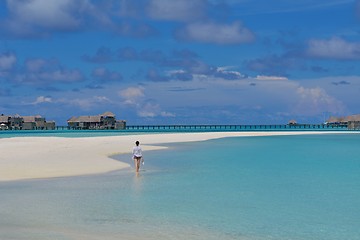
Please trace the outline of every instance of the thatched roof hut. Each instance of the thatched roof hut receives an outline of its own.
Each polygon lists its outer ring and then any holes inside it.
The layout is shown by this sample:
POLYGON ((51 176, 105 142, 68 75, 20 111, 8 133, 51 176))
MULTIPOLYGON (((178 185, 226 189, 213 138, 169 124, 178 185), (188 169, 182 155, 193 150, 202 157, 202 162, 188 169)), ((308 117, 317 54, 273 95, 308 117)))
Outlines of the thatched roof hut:
POLYGON ((348 122, 360 122, 360 114, 355 114, 357 115, 352 115, 345 117, 345 121, 348 122))
POLYGON ((102 114, 100 114, 100 116, 107 117, 113 117, 114 119, 115 115, 115 114, 111 112, 107 111, 109 112, 105 112, 102 114))
POLYGON ((73 116, 74 117, 72 117, 66 121, 68 122, 72 122, 73 123, 74 121, 75 123, 78 117, 73 116))
POLYGON ((67 122, 69 127, 79 129, 77 128, 84 129, 112 129, 116 128, 116 121, 115 116, 116 115, 111 112, 103 112, 105 113, 93 116, 84 116, 74 117, 70 118, 67 122))
POLYGON ((0 117, 0 123, 6 123, 6 125, 9 121, 10 116, 6 116, 2 115, 0 117))
POLYGON ((296 125, 297 123, 297 121, 293 119, 289 121, 288 124, 289 125, 296 125))
POLYGON ((77 121, 81 122, 96 123, 101 121, 101 116, 81 116, 79 117, 78 117, 77 121))
POLYGON ((339 117, 331 116, 327 121, 327 123, 331 124, 342 123, 343 123, 345 118, 343 117, 339 117))
POLYGON ((37 117, 38 118, 41 118, 41 116, 23 116, 22 119, 23 117, 23 122, 36 122, 37 117))
POLYGON ((89 123, 93 123, 100 122, 101 118, 101 116, 97 115, 99 116, 84 116, 74 117, 70 118, 67 122, 72 123, 78 122, 89 123))
POLYGON ((360 121, 360 114, 355 114, 357 115, 351 115, 344 117, 337 117, 331 116, 327 121, 328 123, 333 124, 338 123, 347 124, 348 122, 352 122, 356 121, 354 122, 360 121))
POLYGON ((348 127, 348 129, 360 129, 360 114, 355 114, 357 115, 351 115, 344 117, 333 117, 333 116, 328 119, 327 124, 334 125, 344 125, 348 127))

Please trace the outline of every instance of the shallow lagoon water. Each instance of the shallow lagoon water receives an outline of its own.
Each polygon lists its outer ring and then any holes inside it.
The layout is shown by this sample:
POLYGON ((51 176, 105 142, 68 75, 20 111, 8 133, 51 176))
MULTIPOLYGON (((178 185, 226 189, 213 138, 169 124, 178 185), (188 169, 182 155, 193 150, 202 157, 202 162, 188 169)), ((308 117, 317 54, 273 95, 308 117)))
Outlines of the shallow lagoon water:
MULTIPOLYGON (((145 164, 139 176, 135 176, 132 168, 106 174, 66 178, 0 183, 1 200, 0 205, 0 239, 180 239, 254 239, 305 240, 360 239, 360 162, 358 146, 360 134, 347 134, 343 135, 314 135, 228 138, 192 143, 169 144, 167 150, 145 152, 145 164)), ((130 156, 122 155, 115 158, 119 160, 130 162, 130 156)))

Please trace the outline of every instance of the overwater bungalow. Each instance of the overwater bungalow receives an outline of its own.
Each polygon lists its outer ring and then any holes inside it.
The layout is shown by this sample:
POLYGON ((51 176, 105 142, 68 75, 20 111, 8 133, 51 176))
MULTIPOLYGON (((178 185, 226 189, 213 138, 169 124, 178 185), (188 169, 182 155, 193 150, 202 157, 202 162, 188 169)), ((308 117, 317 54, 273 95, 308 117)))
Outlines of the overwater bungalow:
POLYGON ((360 114, 356 114, 358 115, 353 115, 346 117, 347 125, 349 129, 360 129, 360 114))
POLYGON ((43 117, 39 115, 35 116, 23 116, 23 125, 22 129, 25 130, 35 130, 33 129, 42 130, 54 130, 55 128, 55 121, 45 121, 47 120, 43 117))
POLYGON ((0 117, 0 130, 6 130, 8 129, 9 117, 10 116, 6 116, 2 115, 0 117))
POLYGON ((297 125, 298 124, 296 120, 292 119, 293 120, 289 120, 288 125, 297 125))
POLYGON ((46 130, 54 130, 55 128, 55 122, 53 121, 48 121, 43 117, 39 115, 33 116, 21 116, 17 114, 13 115, 14 116, 9 116, 2 114, 0 117, 0 129, 3 130, 46 130))
POLYGON ((91 116, 86 116, 72 117, 67 121, 69 129, 89 129, 93 130, 108 129, 125 129, 126 127, 126 121, 122 120, 116 120, 115 114, 111 112, 106 112, 104 113, 99 115, 91 116))
POLYGON ((347 126, 348 129, 360 129, 360 114, 355 114, 357 115, 353 115, 342 117, 338 117, 332 116, 327 120, 326 124, 331 125, 342 126, 340 125, 347 126))

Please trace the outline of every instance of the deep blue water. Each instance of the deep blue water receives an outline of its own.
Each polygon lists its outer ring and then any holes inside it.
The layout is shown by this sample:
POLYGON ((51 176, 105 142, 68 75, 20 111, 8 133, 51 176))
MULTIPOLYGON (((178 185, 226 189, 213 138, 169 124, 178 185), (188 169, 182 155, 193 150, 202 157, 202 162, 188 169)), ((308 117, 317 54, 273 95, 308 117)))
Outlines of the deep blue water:
MULTIPOLYGON (((0 239, 199 239, 228 239, 327 240, 343 239, 352 240, 360 239, 360 163, 359 152, 360 134, 339 134, 335 135, 313 135, 227 138, 193 143, 169 144, 167 150, 145 152, 145 164, 139 176, 135 176, 132 168, 101 175, 40 180, 0 183, 1 200, 0 205, 0 239)), ((130 155, 120 155, 117 159, 130 162, 130 155)))

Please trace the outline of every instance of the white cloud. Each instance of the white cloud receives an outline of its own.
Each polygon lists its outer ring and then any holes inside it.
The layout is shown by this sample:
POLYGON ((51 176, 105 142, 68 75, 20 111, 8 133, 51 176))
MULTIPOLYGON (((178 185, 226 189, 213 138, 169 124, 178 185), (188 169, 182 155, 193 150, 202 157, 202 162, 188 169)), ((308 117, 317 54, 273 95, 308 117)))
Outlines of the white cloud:
POLYGON ((335 98, 327 94, 327 92, 323 89, 318 87, 312 88, 306 88, 301 86, 297 88, 296 94, 298 98, 297 103, 294 107, 293 111, 304 116, 310 116, 320 114, 324 113, 322 112, 342 113, 345 111, 345 107, 343 103, 335 98))
MULTIPOLYGON (((163 109, 171 109, 175 117, 181 118, 187 115, 187 111, 192 112, 196 115, 196 111, 203 111, 210 115, 213 109, 220 109, 231 112, 235 118, 243 119, 249 122, 254 122, 250 114, 264 122, 272 122, 271 117, 276 122, 282 122, 286 123, 290 118, 305 119, 313 119, 309 121, 322 121, 324 112, 341 113, 346 112, 349 101, 342 102, 343 99, 339 91, 336 92, 333 84, 324 84, 323 89, 314 85, 314 81, 296 81, 275 76, 267 76, 266 80, 261 81, 254 78, 247 78, 230 81, 221 78, 195 75, 192 81, 181 82, 181 89, 178 82, 172 81, 160 83, 155 82, 147 84, 147 97, 159 103, 163 109), (287 116, 279 116, 278 113, 287 113, 287 116), (254 86, 249 84, 256 82, 254 86)), ((150 111, 153 115, 160 114, 153 109, 145 111, 148 116, 150 111)), ((220 118, 217 115, 212 118, 220 118)), ((352 92, 350 95, 355 96, 352 92)))
POLYGON ((297 12, 301 12, 313 10, 323 10, 327 8, 350 3, 353 4, 354 0, 319 0, 315 1, 311 0, 289 1, 284 0, 282 1, 272 1, 270 5, 268 0, 260 0, 254 1, 242 0, 228 0, 227 3, 237 4, 241 4, 244 10, 242 12, 249 15, 258 14, 262 15, 265 14, 288 13, 297 12))
POLYGON ((159 114, 164 117, 175 117, 176 115, 176 114, 168 112, 163 111, 159 114))
POLYGON ((334 59, 343 60, 347 60, 360 59, 360 43, 352 42, 345 41, 343 38, 334 37, 328 40, 322 40, 314 39, 309 41, 308 44, 307 54, 311 57, 322 58, 334 59))
POLYGON ((113 71, 111 71, 105 68, 101 67, 100 67, 93 70, 92 75, 94 77, 98 80, 105 82, 115 81, 119 81, 122 79, 122 75, 120 73, 113 71))
POLYGON ((87 110, 92 108, 93 107, 93 103, 88 100, 90 99, 73 99, 69 101, 67 100, 63 101, 71 105, 77 106, 81 108, 82 109, 87 110))
POLYGON ((99 105, 103 105, 105 103, 112 103, 112 102, 108 97, 104 96, 92 96, 94 97, 82 98, 63 98, 58 100, 57 102, 60 103, 75 106, 79 107, 84 110, 90 110, 95 108, 99 106, 99 105))
POLYGON ((182 40, 202 42, 206 43, 225 44, 234 44, 245 43, 250 42, 254 40, 254 36, 252 32, 248 29, 243 26, 239 21, 237 21, 230 24, 223 24, 212 22, 201 22, 191 23, 187 25, 183 28, 177 31, 177 37, 182 40))
POLYGON ((87 98, 79 99, 81 98, 61 98, 57 100, 55 100, 51 97, 43 96, 38 96, 35 101, 30 104, 32 105, 36 105, 44 103, 57 103, 74 105, 84 109, 90 109, 99 104, 108 103, 112 103, 112 102, 108 97, 104 96, 95 96, 87 98))
POLYGON ((16 63, 17 59, 15 55, 16 54, 8 53, 3 53, 5 54, 0 54, 0 72, 3 71, 7 71, 11 69, 14 65, 16 63))
POLYGON ((82 74, 77 70, 56 70, 56 71, 45 73, 40 74, 39 77, 42 79, 52 81, 53 81, 72 82, 81 80, 82 78, 82 74))
POLYGON ((128 88, 123 90, 119 92, 119 96, 120 96, 125 99, 125 100, 124 104, 129 105, 134 108, 134 109, 139 117, 148 118, 152 118, 160 116, 163 117, 171 117, 175 116, 175 114, 168 112, 162 110, 160 104, 157 103, 153 100, 145 99, 145 92, 144 94, 145 89, 142 87, 130 87, 128 88))
POLYGON ((44 27, 61 28, 73 28, 79 26, 79 20, 74 17, 71 12, 75 6, 74 1, 70 0, 33 0, 29 1, 15 0, 7 0, 8 7, 13 19, 19 23, 26 24, 32 24, 38 26, 44 27))
POLYGON ((207 5, 205 0, 184 0, 180 1, 166 0, 151 0, 148 7, 148 12, 149 16, 155 19, 167 20, 182 21, 193 21, 194 19, 198 19, 203 18, 205 14, 206 5, 207 5))
POLYGON ((152 118, 157 116, 160 111, 160 106, 158 104, 146 103, 140 109, 139 107, 137 113, 139 117, 152 118))
POLYGON ((289 79, 286 77, 276 76, 272 76, 258 75, 256 78, 256 80, 269 81, 285 81, 289 79))
POLYGON ((120 91, 119 94, 121 97, 125 99, 125 103, 130 104, 137 104, 137 101, 141 98, 145 96, 144 93, 144 88, 142 87, 130 87, 120 91))
POLYGON ((8 18, 2 23, 2 27, 8 30, 13 34, 19 36, 25 36, 44 35, 53 30, 58 31, 72 31, 84 26, 85 21, 94 20, 103 25, 111 24, 111 22, 105 11, 102 11, 101 7, 95 5, 88 0, 25 0, 7 0, 7 6, 9 14, 8 18))
POLYGON ((28 71, 33 72, 37 72, 41 70, 44 66, 46 66, 47 63, 48 62, 43 59, 30 59, 25 62, 26 68, 28 71))
POLYGON ((44 59, 39 58, 35 59, 30 59, 26 60, 24 69, 15 74, 11 80, 18 83, 31 84, 46 84, 59 83, 59 82, 63 83, 67 83, 78 82, 84 80, 84 77, 81 71, 77 69, 67 69, 63 66, 55 59, 44 59))
POLYGON ((36 73, 31 73, 19 74, 14 77, 15 82, 30 84, 38 84, 42 83, 49 84, 56 82, 60 82, 65 83, 81 81, 83 80, 83 76, 81 72, 78 70, 57 70, 53 71, 36 73))
POLYGON ((103 103, 107 102, 111 102, 111 101, 108 97, 104 96, 94 96, 94 102, 103 103))
POLYGON ((173 114, 162 111, 161 112, 161 108, 159 104, 149 102, 144 104, 140 107, 139 106, 137 113, 139 117, 149 118, 153 118, 159 116, 166 117, 170 117, 174 116, 173 114))
POLYGON ((247 77, 247 76, 237 71, 231 70, 230 69, 234 67, 228 66, 226 67, 219 67, 217 68, 215 74, 214 72, 214 76, 220 78, 230 80, 234 80, 243 79, 247 77))
POLYGON ((35 105, 43 103, 52 103, 53 101, 51 97, 40 96, 31 104, 35 105))

